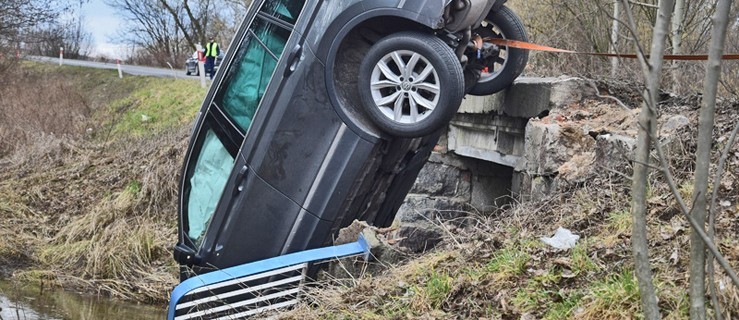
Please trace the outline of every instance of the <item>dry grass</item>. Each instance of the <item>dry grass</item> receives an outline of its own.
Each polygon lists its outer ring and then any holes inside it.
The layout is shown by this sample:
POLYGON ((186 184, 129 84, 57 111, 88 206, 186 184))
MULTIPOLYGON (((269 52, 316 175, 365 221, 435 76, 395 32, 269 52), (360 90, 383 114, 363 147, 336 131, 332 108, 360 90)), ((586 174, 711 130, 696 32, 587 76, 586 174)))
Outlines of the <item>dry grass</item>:
POLYGON ((73 136, 78 136, 85 131, 86 119, 93 111, 90 101, 80 87, 75 83, 70 81, 58 72, 39 72, 29 69, 34 67, 25 65, 10 68, 3 74, 4 84, 0 89, 0 152, 0 156, 12 152, 17 146, 21 146, 47 135, 62 137, 73 136))
MULTIPOLYGON (((0 235, 7 239, 0 244, 0 272, 12 273, 15 280, 63 286, 137 301, 162 302, 168 300, 168 292, 176 282, 177 268, 171 256, 171 247, 176 238, 176 205, 178 177, 190 130, 188 125, 197 106, 194 102, 201 90, 189 91, 197 84, 163 79, 134 79, 121 81, 105 72, 74 68, 65 68, 72 76, 64 79, 75 86, 68 88, 65 83, 54 86, 53 82, 61 82, 58 76, 46 73, 50 67, 34 64, 16 68, 18 79, 8 86, 18 91, 19 103, 24 103, 29 108, 6 114, 2 124, 14 122, 5 133, 22 132, 39 125, 36 133, 13 140, 5 136, 6 154, 0 162, 0 235), (147 96, 138 94, 140 85, 144 85, 166 117, 173 109, 159 98, 159 90, 181 95, 187 94, 196 97, 186 105, 179 101, 176 109, 190 114, 169 119, 148 132, 137 129, 134 135, 121 130, 114 135, 105 134, 130 113, 152 106, 146 98, 137 99, 126 111, 107 107, 128 96, 147 96), (61 118, 59 122, 42 125, 38 122, 14 121, 36 111, 52 118, 66 109, 81 117, 61 118), (35 97, 23 86, 38 80, 39 86, 48 89, 35 97), (82 110, 75 103, 81 101, 90 108, 82 110)), ((8 104, 0 98, 2 108, 16 108, 19 104, 8 104)), ((3 92, 14 91, 6 87, 3 92)))
MULTIPOLYGON (((7 201, 15 206, 27 206, 26 211, 36 213, 23 215, 0 226, 0 231, 5 232, 19 228, 27 231, 10 239, 25 239, 23 245, 11 243, 10 247, 22 248, 35 265, 30 275, 20 272, 18 278, 28 280, 36 279, 33 275, 45 270, 52 270, 59 275, 57 283, 109 294, 122 298, 146 301, 166 301, 168 291, 176 282, 176 269, 169 250, 176 236, 176 177, 186 140, 186 130, 160 135, 156 140, 121 141, 107 146, 108 151, 103 155, 95 151, 66 156, 52 171, 28 172, 22 179, 11 178, 0 184, 0 194, 13 194, 19 185, 28 188, 7 201), (154 147, 160 142, 180 140, 162 149, 154 147)), ((18 208, 9 208, 7 212, 19 213, 18 208)))

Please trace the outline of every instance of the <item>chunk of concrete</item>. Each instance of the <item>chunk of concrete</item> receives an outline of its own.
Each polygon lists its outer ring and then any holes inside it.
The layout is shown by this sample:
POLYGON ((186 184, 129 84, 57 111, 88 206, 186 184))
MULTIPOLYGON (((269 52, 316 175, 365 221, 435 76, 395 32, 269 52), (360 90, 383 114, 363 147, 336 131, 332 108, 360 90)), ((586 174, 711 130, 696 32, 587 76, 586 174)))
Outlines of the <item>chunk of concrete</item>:
POLYGON ((513 85, 504 91, 488 96, 467 96, 459 109, 458 113, 490 113, 495 112, 513 117, 531 118, 536 117, 547 111, 581 101, 585 98, 594 96, 598 93, 586 80, 573 77, 541 78, 521 77, 516 80, 513 85))
POLYGON ((469 213, 475 211, 469 203, 470 199, 455 199, 443 197, 436 198, 424 195, 416 195, 412 194, 407 196, 397 213, 396 218, 401 224, 423 222, 450 222, 460 226, 466 225, 469 221, 468 220, 469 213))
POLYGON ((528 119, 507 117, 508 116, 481 114, 457 114, 450 124, 448 135, 448 149, 459 155, 487 161, 507 166, 513 167, 518 159, 523 153, 524 145, 524 131, 528 119))
POLYGON ((630 166, 630 162, 633 157, 634 151, 636 147, 636 140, 634 137, 615 134, 604 134, 597 137, 595 152, 595 163, 610 170, 623 173, 629 175, 627 171, 630 166))
POLYGON ((686 117, 682 115, 673 115, 662 125, 660 133, 662 136, 675 134, 680 130, 689 126, 691 121, 686 117))
POLYGON ((422 169, 410 193, 415 194, 424 194, 432 196, 464 197, 470 194, 470 182, 469 173, 462 170, 456 167, 439 163, 428 162, 422 169))
POLYGON ((440 229, 432 225, 424 224, 403 224, 395 233, 394 238, 397 239, 397 245, 414 253, 419 253, 424 252, 433 248, 442 241, 443 237, 440 229))
MULTIPOLYGON (((330 275, 330 279, 335 279, 354 278, 359 277, 366 273, 373 274, 379 274, 385 270, 388 265, 396 264, 406 259, 408 255, 391 243, 396 241, 388 240, 387 236, 393 232, 389 229, 379 229, 369 226, 364 222, 355 220, 351 225, 341 230, 338 237, 334 240, 334 245, 354 242, 361 234, 370 246, 371 253, 370 260, 366 261, 361 257, 354 256, 331 261, 325 272, 330 275)), ((319 280, 324 279, 324 275, 319 275, 319 280)))
POLYGON ((540 120, 531 120, 527 127, 526 132, 524 157, 516 166, 516 171, 524 171, 532 174, 545 175, 549 175, 557 173, 560 167, 571 160, 574 156, 583 152, 591 151, 596 141, 589 135, 585 128, 567 123, 561 123, 556 120, 556 116, 540 120))

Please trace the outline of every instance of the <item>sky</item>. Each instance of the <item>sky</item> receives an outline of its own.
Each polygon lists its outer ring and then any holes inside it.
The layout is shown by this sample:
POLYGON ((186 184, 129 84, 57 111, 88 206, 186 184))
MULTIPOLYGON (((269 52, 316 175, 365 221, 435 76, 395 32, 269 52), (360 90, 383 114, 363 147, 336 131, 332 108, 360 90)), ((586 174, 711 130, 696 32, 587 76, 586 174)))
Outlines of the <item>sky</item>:
POLYGON ((92 55, 97 56, 104 55, 111 58, 124 58, 125 52, 122 45, 118 45, 114 43, 115 38, 119 30, 122 26, 122 19, 119 18, 114 9, 104 3, 104 0, 91 0, 82 6, 82 12, 86 26, 86 30, 92 34, 93 41, 92 55))

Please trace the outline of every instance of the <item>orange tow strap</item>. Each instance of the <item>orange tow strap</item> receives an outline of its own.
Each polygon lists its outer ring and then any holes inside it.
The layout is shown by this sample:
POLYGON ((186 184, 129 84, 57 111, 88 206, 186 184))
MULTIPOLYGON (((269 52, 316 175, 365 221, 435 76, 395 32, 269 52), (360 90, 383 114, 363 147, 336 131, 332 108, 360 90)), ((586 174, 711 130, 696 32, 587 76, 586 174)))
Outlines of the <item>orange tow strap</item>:
MULTIPOLYGON (((587 55, 607 57, 638 58, 637 54, 595 53, 585 53, 555 48, 521 41, 498 38, 485 38, 485 42, 486 42, 500 46, 505 46, 522 49, 531 50, 550 52, 566 53, 587 55)), ((708 55, 664 55, 662 59, 667 60, 701 61, 708 60, 708 55)), ((739 60, 739 54, 727 54, 722 56, 722 60, 739 60)), ((645 58, 650 58, 647 54, 645 58)))

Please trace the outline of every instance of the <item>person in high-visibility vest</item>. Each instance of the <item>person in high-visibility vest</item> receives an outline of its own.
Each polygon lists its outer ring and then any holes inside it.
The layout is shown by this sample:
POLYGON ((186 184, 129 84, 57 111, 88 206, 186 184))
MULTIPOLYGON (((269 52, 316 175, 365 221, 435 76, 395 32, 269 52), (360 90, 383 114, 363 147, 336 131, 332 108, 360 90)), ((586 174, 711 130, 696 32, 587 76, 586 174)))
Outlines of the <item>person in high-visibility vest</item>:
POLYGON ((209 43, 206 44, 205 49, 205 55, 206 59, 205 64, 205 72, 210 75, 210 79, 212 80, 214 76, 215 70, 214 72, 215 62, 217 57, 220 53, 220 49, 217 43, 212 37, 209 43))

